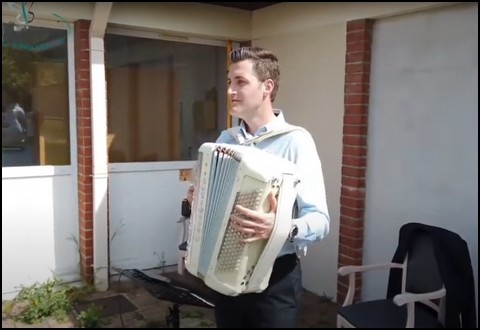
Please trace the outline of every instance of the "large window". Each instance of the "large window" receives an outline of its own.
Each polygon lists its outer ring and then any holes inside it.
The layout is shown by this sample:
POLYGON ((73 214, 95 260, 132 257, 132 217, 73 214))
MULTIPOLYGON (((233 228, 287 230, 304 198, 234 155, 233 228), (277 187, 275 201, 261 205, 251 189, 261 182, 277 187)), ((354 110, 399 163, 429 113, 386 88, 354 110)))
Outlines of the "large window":
POLYGON ((23 28, 7 23, 2 23, 3 32, 2 39, 2 166, 57 165, 70 165, 69 121, 67 46, 67 30, 30 26, 23 28))
POLYGON ((204 141, 214 141, 220 132, 226 125, 226 47, 160 40, 112 34, 107 34, 105 40, 107 73, 108 127, 109 162, 141 162, 187 160, 196 159, 198 148, 204 141))

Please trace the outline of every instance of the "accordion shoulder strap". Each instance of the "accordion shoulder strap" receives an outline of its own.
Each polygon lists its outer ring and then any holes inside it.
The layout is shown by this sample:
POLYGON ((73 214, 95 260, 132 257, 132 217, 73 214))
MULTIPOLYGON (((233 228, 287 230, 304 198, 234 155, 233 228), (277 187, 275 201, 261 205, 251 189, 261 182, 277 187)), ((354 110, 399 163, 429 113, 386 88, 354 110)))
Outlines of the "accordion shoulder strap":
POLYGON ((241 133, 239 127, 234 127, 227 130, 233 138, 241 145, 247 145, 256 144, 267 139, 272 137, 289 133, 293 131, 302 130, 300 131, 305 131, 305 129, 299 126, 296 126, 288 124, 286 126, 280 129, 270 131, 262 135, 257 136, 251 139, 245 139, 241 133))

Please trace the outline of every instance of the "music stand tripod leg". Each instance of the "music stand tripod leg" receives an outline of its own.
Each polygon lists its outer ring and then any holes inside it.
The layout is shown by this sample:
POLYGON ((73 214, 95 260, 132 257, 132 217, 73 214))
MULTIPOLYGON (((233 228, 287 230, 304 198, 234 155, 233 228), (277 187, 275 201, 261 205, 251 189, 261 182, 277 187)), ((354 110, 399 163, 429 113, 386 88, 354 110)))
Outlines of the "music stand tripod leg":
POLYGON ((177 304, 173 304, 173 308, 171 307, 167 308, 169 309, 169 315, 166 316, 166 321, 167 327, 174 328, 180 328, 180 314, 179 305, 177 304))

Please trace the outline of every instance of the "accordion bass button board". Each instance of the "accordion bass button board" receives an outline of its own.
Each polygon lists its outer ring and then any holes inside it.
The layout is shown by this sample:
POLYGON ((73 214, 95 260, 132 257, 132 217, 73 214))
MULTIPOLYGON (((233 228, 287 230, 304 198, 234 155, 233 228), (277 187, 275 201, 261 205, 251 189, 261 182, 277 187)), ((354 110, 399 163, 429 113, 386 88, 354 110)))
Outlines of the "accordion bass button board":
POLYGON ((246 293, 263 291, 267 287, 275 260, 288 237, 292 222, 292 213, 296 197, 299 180, 297 169, 294 163, 254 147, 211 143, 204 143, 200 148, 195 177, 196 186, 193 200, 185 266, 190 273, 203 280, 205 284, 214 290, 223 294, 233 296, 246 293), (277 210, 272 233, 269 239, 245 243, 240 240, 249 237, 230 227, 230 216, 237 204, 256 211, 268 212, 270 208, 268 196, 272 191, 277 199, 277 210))

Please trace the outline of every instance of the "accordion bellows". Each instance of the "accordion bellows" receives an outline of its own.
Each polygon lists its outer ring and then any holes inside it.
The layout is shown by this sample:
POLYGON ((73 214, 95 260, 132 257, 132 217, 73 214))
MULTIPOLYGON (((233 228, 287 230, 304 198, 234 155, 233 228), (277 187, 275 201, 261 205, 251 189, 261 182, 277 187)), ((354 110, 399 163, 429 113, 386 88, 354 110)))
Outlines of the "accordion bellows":
POLYGON ((196 186, 194 195, 185 262, 186 269, 212 289, 223 294, 233 296, 245 293, 264 291, 268 285, 274 262, 288 238, 291 227, 292 213, 297 193, 296 188, 298 181, 295 165, 290 161, 254 147, 211 143, 204 143, 200 148, 195 177, 196 186), (270 208, 267 196, 271 191, 277 198, 277 209, 273 231, 270 238, 249 243, 241 242, 241 238, 249 237, 231 227, 230 218, 236 203, 252 210, 268 212, 270 208))

